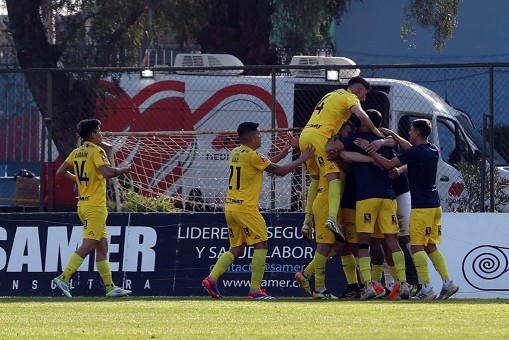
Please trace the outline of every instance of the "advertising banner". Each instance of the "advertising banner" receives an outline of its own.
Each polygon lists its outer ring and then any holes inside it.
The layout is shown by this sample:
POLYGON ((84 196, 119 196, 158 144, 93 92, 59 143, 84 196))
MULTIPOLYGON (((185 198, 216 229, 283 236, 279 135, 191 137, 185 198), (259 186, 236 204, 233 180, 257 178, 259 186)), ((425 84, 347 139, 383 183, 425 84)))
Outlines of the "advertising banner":
MULTIPOLYGON (((201 281, 207 276, 219 256, 229 249, 228 234, 223 213, 110 213, 107 223, 109 246, 109 259, 115 284, 131 290, 135 296, 193 296, 206 294, 201 287, 201 281)), ((52 281, 64 268, 70 256, 81 243, 83 229, 76 213, 34 213, 30 214, 0 214, 0 296, 45 296, 60 295, 52 281)), ((303 296, 294 279, 295 272, 303 270, 313 257, 314 245, 303 241, 300 232, 303 216, 298 213, 264 214, 267 223, 270 240, 264 279, 262 286, 275 296, 303 296)), ((250 266, 253 250, 250 246, 241 257, 231 265, 222 278, 220 285, 222 294, 226 296, 247 296, 250 285, 250 266)), ((72 279, 72 295, 77 296, 101 296, 105 291, 91 254, 84 262, 72 279)), ((346 285, 340 262, 336 255, 328 266, 328 284, 337 295, 346 285)))
MULTIPOLYGON (((219 256, 229 248, 227 227, 222 213, 111 213, 108 218, 109 258, 115 284, 133 291, 135 296, 197 296, 206 294, 201 287, 201 280, 207 276, 219 256)), ((20 213, 16 214, 0 214, 0 296, 57 296, 61 295, 52 282, 53 278, 61 273, 71 255, 81 243, 83 229, 76 213, 20 213)), ((457 298, 509 298, 509 218, 507 214, 461 214, 447 213, 443 215, 442 232, 443 238, 439 248, 445 256, 451 278, 460 286, 457 298)), ((303 270, 313 257, 315 245, 302 240, 300 233, 303 216, 299 213, 283 213, 279 214, 263 214, 266 219, 270 238, 263 286, 273 296, 304 296, 294 279, 295 272, 303 270)), ((246 252, 230 266, 218 283, 223 296, 246 296, 250 286, 250 266, 253 249, 248 247, 246 252)), ((77 296, 103 296, 104 288, 91 254, 83 263, 72 279, 72 295, 77 296)), ((335 256, 327 263, 326 284, 330 292, 336 295, 340 295, 346 285, 339 256, 335 256)), ((429 261, 432 284, 438 294, 442 285, 441 279, 429 261)))

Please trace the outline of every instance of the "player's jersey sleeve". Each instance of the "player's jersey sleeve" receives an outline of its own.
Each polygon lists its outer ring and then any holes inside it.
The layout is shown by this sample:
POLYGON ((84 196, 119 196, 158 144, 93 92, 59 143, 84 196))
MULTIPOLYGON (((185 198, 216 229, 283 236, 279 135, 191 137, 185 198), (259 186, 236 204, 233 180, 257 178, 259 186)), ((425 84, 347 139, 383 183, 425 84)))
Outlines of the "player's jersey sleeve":
POLYGON ((415 163, 418 162, 421 156, 418 148, 414 147, 410 147, 410 148, 402 152, 398 157, 399 161, 403 164, 415 163))
POLYGON ((254 167, 261 171, 264 171, 271 163, 271 161, 263 155, 262 155, 257 152, 252 152, 251 155, 249 163, 254 167))
POLYGON ((96 167, 97 168, 98 168, 103 165, 109 165, 110 163, 105 152, 102 148, 98 147, 97 146, 97 150, 94 150, 97 152, 94 152, 93 157, 93 161, 96 167))
POLYGON ((78 149, 76 149, 72 151, 65 160, 65 162, 72 166, 73 166, 73 161, 75 154, 77 150, 78 149))

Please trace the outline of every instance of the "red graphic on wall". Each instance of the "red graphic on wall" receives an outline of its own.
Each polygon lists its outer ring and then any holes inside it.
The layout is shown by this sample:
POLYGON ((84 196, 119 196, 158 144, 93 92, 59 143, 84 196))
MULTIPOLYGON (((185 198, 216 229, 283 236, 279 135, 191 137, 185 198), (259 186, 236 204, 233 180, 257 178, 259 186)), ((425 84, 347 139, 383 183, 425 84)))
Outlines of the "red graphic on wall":
POLYGON ((448 192, 449 194, 449 196, 456 197, 462 196, 461 195, 464 190, 464 183, 460 182, 453 182, 449 188, 448 192))
MULTIPOLYGON (((272 101, 272 95, 264 89, 254 85, 242 84, 227 86, 214 93, 197 108, 193 112, 185 99, 185 82, 179 81, 159 81, 144 88, 131 98, 121 87, 107 81, 102 81, 102 88, 105 94, 96 102, 96 116, 101 119, 103 131, 116 132, 124 131, 139 132, 164 131, 194 131, 197 124, 231 97, 242 95, 249 95, 257 98, 265 104, 269 115, 272 101)), ((183 176, 182 163, 177 163, 171 169, 164 168, 152 169, 150 164, 165 164, 171 161, 173 157, 191 152, 190 148, 193 138, 175 138, 171 145, 165 144, 164 148, 166 155, 148 153, 143 144, 136 150, 130 150, 132 158, 131 163, 134 168, 132 172, 133 179, 146 185, 153 191, 160 194, 165 192, 183 176)), ((232 150, 238 143, 237 135, 224 133, 216 136, 212 143, 212 148, 216 150, 232 150)), ((288 123, 285 112, 280 104, 276 101, 276 127, 281 128, 288 128, 288 123)), ((278 133, 276 137, 276 148, 282 148, 286 141, 286 133, 278 133)), ((225 130, 234 130, 229 121, 218 122, 218 126, 225 126, 225 130)), ((118 152, 116 156, 120 162, 124 160, 122 154, 127 154, 118 152)))

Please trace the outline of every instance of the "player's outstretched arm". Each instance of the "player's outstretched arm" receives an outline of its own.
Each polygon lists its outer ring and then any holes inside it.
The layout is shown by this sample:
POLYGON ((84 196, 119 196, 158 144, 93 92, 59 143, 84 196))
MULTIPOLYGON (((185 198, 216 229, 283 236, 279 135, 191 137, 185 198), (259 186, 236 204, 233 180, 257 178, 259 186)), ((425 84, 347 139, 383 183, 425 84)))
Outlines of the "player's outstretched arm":
POLYGON ((400 146, 403 150, 406 150, 412 146, 412 145, 410 142, 403 138, 393 131, 389 129, 383 128, 379 129, 385 134, 393 137, 394 139, 400 146))
POLYGON ((269 159, 273 163, 277 163, 283 159, 287 156, 292 146, 288 140, 285 145, 281 150, 281 151, 269 159))
POLYGON ((309 146, 300 155, 298 159, 295 160, 290 163, 284 165, 280 165, 272 163, 264 169, 266 171, 273 174, 279 176, 283 176, 293 171, 299 166, 310 158, 314 156, 315 147, 309 146))
POLYGON ((383 138, 384 136, 377 127, 375 127, 373 123, 369 117, 363 109, 358 105, 355 105, 351 107, 351 111, 356 115, 363 124, 369 127, 370 131, 371 131, 376 135, 379 137, 383 138))
POLYGON ((374 152, 370 154, 377 163, 379 164, 384 168, 388 170, 393 169, 391 168, 402 166, 402 164, 397 157, 395 157, 389 160, 376 152, 374 152))
POLYGON ((131 168, 130 164, 126 165, 128 166, 120 167, 112 167, 109 165, 101 165, 98 169, 105 178, 110 178, 119 176, 126 173, 130 172, 131 168))

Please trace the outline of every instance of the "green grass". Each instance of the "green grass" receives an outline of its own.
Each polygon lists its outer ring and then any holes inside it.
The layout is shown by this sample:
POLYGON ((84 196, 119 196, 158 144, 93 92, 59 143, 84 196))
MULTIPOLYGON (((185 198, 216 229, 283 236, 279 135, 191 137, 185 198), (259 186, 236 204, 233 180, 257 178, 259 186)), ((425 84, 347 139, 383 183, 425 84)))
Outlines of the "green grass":
POLYGON ((17 338, 90 338, 101 339, 116 338, 120 339, 179 338, 281 339, 285 338, 310 339, 446 339, 500 339, 509 337, 509 300, 452 299, 445 301, 367 301, 320 301, 291 298, 281 298, 274 301, 249 301, 244 298, 229 298, 222 300, 213 300, 201 297, 191 298, 167 297, 163 298, 131 297, 115 300, 103 298, 54 298, 0 298, 0 339, 17 338))

